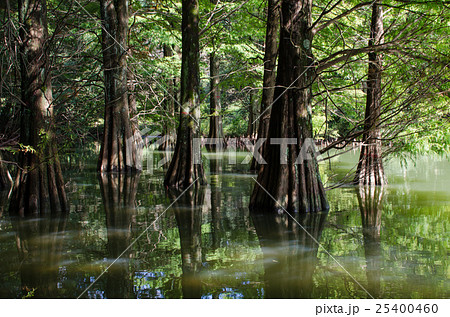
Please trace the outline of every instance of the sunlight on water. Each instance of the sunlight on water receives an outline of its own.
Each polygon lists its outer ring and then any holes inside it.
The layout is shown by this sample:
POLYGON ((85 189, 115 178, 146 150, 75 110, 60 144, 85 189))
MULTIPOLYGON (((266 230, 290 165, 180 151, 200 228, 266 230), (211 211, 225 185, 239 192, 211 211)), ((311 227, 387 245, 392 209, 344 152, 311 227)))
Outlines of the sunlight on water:
MULTIPOLYGON (((205 155, 205 167, 208 173, 208 185, 195 192, 188 192, 166 211, 166 207, 177 197, 177 193, 165 192, 163 185, 163 167, 156 167, 157 159, 153 160, 154 170, 129 179, 98 178, 94 164, 82 163, 95 161, 95 157, 80 155, 65 163, 71 212, 68 216, 39 219, 11 219, 4 212, 0 219, 0 298, 36 297, 71 298, 79 296, 98 276, 114 263, 82 297, 89 298, 366 298, 370 296, 384 298, 447 298, 450 294, 448 258, 448 222, 450 209, 450 166, 447 159, 427 157, 405 163, 392 158, 386 165, 389 185, 382 190, 370 191, 347 186, 327 191, 331 209, 328 214, 296 215, 296 222, 283 215, 251 215, 247 208, 254 182, 246 164, 229 165, 229 153, 205 155)), ((358 159, 357 153, 349 152, 321 164, 322 177, 328 187, 345 178, 358 159)), ((237 153, 238 163, 245 159, 246 153, 237 153)))

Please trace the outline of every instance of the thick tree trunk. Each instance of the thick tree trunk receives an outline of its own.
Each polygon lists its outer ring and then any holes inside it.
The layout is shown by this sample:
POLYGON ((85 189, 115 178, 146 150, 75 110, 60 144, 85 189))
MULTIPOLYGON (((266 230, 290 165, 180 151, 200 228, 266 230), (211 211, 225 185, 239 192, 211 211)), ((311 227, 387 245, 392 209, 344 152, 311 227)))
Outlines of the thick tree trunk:
POLYGON ((0 218, 3 214, 4 210, 7 210, 8 206, 8 191, 12 185, 12 179, 9 172, 7 167, 6 166, 2 161, 2 155, 0 151, 0 218))
POLYGON ((6 164, 4 164, 2 160, 2 155, 0 151, 0 191, 3 191, 9 189, 12 184, 11 176, 7 167, 6 164))
POLYGON ((132 226, 134 222, 136 203, 136 196, 140 174, 128 175, 100 174, 99 180, 106 217, 107 235, 107 246, 110 262, 122 255, 122 261, 119 261, 109 268, 106 277, 106 294, 107 298, 133 298, 133 280, 129 268, 129 261, 132 250, 130 249, 123 253, 127 249, 131 242, 132 232, 132 226))
POLYGON ((256 127, 255 116, 257 107, 258 99, 257 94, 257 90, 254 89, 250 91, 249 110, 249 117, 247 129, 247 134, 246 132, 247 137, 248 137, 252 138, 257 131, 256 127))
POLYGON ((202 222, 202 209, 205 193, 203 188, 194 187, 187 191, 180 197, 181 192, 176 190, 169 190, 169 195, 172 200, 178 199, 174 205, 174 211, 179 233, 182 264, 182 284, 183 298, 201 298, 202 292, 202 285, 199 272, 202 266, 201 228, 202 222))
POLYGON ((366 256, 366 271, 368 290, 371 295, 376 298, 379 298, 381 293, 380 280, 381 257, 382 255, 380 234, 381 226, 381 220, 383 201, 383 188, 376 186, 360 186, 357 190, 357 194, 361 215, 363 231, 365 258, 366 256))
POLYGON ((5 210, 7 210, 8 206, 8 191, 4 190, 1 190, 0 193, 0 217, 2 217, 5 210))
POLYGON ((33 1, 19 1, 20 39, 20 53, 22 101, 20 142, 25 145, 30 146, 33 150, 22 151, 19 157, 19 169, 15 183, 10 208, 12 214, 24 215, 34 213, 67 211, 67 202, 61 168, 55 145, 55 138, 52 131, 53 119, 52 91, 48 49, 47 9, 45 0, 35 0, 33 1))
POLYGON ((200 120, 199 87, 199 17, 198 0, 182 0, 182 59, 181 82, 181 104, 179 125, 177 133, 177 141, 173 157, 165 177, 164 183, 166 187, 182 188, 186 188, 197 180, 202 184, 206 182, 202 162, 201 164, 200 142, 194 142, 194 138, 199 138, 200 120))
MULTIPOLYGON (((378 127, 380 118, 381 110, 382 84, 381 86, 382 64, 382 53, 372 52, 369 55, 369 61, 367 85, 367 94, 365 115, 364 130, 366 131, 363 135, 363 139, 360 156, 355 178, 355 183, 362 185, 382 185, 386 183, 383 166, 381 152, 380 128, 378 127)), ((373 5, 370 37, 369 46, 378 45, 384 43, 383 11, 380 0, 378 0, 373 5)))
MULTIPOLYGON (((165 151, 172 148, 175 135, 175 133, 172 122, 168 120, 175 117, 175 78, 169 78, 167 81, 167 91, 165 99, 163 103, 163 108, 166 118, 164 119, 162 135, 165 136, 164 142, 159 146, 159 150, 165 151)), ((172 57, 174 54, 171 45, 164 44, 163 49, 164 57, 172 57)))
POLYGON ((142 159, 141 155, 142 141, 140 134, 135 125, 131 123, 127 76, 128 71, 127 64, 128 7, 127 0, 100 0, 100 5, 102 24, 102 42, 104 69, 105 99, 104 132, 98 164, 98 171, 103 172, 132 172, 142 170, 142 159))
MULTIPOLYGON (((269 108, 273 102, 274 96, 276 76, 276 71, 275 71, 278 52, 279 31, 280 25, 280 0, 268 0, 268 9, 265 44, 264 64, 263 87, 260 110, 260 114, 257 137, 259 139, 267 138, 270 118, 270 112, 269 108)), ((253 157, 251 164, 250 170, 255 171, 259 170, 259 165, 253 157)), ((259 150, 260 155, 264 153, 265 143, 259 150)))
MULTIPOLYGON (((135 93, 135 74, 128 62, 127 71, 127 80, 128 98, 129 112, 131 127, 133 134, 133 138, 129 141, 136 143, 135 152, 133 154, 134 159, 141 165, 143 154, 143 142, 141 134, 139 130, 138 113, 137 109, 137 105, 135 93)), ((129 59, 131 56, 131 51, 128 55, 129 59)))
POLYGON ((298 207, 301 212, 313 212, 324 211, 329 209, 314 153, 305 154, 306 149, 301 147, 312 138, 311 98, 311 84, 314 76, 311 46, 312 41, 311 22, 311 16, 312 0, 297 1, 293 0, 287 0, 282 3, 280 40, 278 68, 274 98, 277 100, 272 107, 268 135, 271 143, 278 138, 284 139, 285 145, 267 143, 264 154, 267 164, 261 166, 255 186, 250 201, 250 208, 256 211, 278 210, 281 206, 289 210, 294 210, 298 200, 298 207), (289 144, 287 137, 296 139, 296 144, 289 144))
POLYGON ((214 144, 207 144, 206 146, 208 150, 213 151, 223 148, 224 144, 223 137, 222 118, 221 111, 221 100, 220 89, 219 85, 220 81, 219 74, 219 60, 217 57, 215 51, 210 54, 210 124, 208 138, 212 139, 216 139, 214 144))
POLYGON ((313 276, 316 266, 318 262, 317 255, 319 244, 315 241, 320 241, 320 239, 327 215, 326 213, 303 214, 297 216, 297 222, 287 215, 267 214, 251 214, 255 229, 259 239, 264 259, 264 267, 265 271, 264 278, 265 282, 264 286, 266 298, 312 298, 314 285, 313 276), (274 254, 273 250, 282 250, 274 254), (302 225, 302 229, 298 224, 302 225))

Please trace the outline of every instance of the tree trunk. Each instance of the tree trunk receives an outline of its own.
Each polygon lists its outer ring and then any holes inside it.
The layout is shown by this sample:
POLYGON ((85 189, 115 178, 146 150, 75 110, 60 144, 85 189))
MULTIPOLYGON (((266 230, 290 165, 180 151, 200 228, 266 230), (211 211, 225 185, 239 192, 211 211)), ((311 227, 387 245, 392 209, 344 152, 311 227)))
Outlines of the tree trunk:
POLYGON ((254 123, 255 119, 255 112, 257 107, 258 99, 257 94, 257 90, 253 89, 250 91, 249 110, 249 118, 248 122, 247 133, 246 133, 248 137, 252 138, 256 132, 256 123, 254 123))
POLYGON ((186 188, 191 184, 198 179, 202 184, 206 182, 202 162, 201 164, 200 142, 194 142, 195 138, 199 139, 200 122, 199 85, 199 18, 198 0, 182 0, 182 59, 181 82, 181 102, 180 117, 177 135, 177 141, 173 157, 165 177, 164 183, 166 187, 182 188, 186 188))
POLYGON ((311 24, 311 16, 312 0, 297 1, 293 0, 287 0, 282 3, 281 12, 281 24, 278 69, 274 97, 276 101, 271 110, 268 136, 271 142, 278 138, 284 139, 285 145, 267 143, 264 154, 267 164, 261 166, 255 186, 250 201, 250 208, 256 211, 278 210, 281 206, 289 210, 294 210, 298 199, 298 207, 301 212, 313 212, 324 211, 329 209, 314 153, 299 158, 301 148, 303 153, 306 149, 302 147, 312 136, 311 99, 311 85, 313 81, 314 72, 312 67, 313 59, 311 48, 312 39, 311 24), (290 144, 286 138, 295 138, 296 144, 290 144))
POLYGON ((128 9, 127 0, 100 0, 100 5, 102 24, 102 44, 104 68, 105 100, 104 131, 100 154, 98 164, 98 171, 103 172, 132 172, 142 170, 142 159, 141 155, 142 141, 140 134, 135 125, 131 123, 127 76, 127 46, 128 24, 128 9))
MULTIPOLYGON (((268 110, 272 103, 274 98, 276 75, 275 69, 278 52, 278 46, 280 22, 280 0, 268 0, 268 9, 265 44, 264 64, 263 87, 260 110, 260 114, 257 137, 259 139, 267 138, 270 118, 270 110, 268 110)), ((259 170, 259 165, 253 157, 251 164, 250 170, 255 171, 259 170)), ((259 150, 260 154, 264 154, 265 143, 259 150)))
POLYGON ((8 206, 8 191, 4 190, 1 190, 0 193, 0 217, 2 217, 5 210, 7 210, 8 206))
MULTIPOLYGON (((378 127, 381 113, 381 105, 382 89, 381 84, 382 62, 382 53, 372 52, 368 54, 369 56, 368 76, 367 85, 367 93, 365 115, 363 139, 359 161, 354 182, 361 185, 383 185, 386 183, 383 166, 381 152, 380 128, 378 127)), ((380 0, 378 0, 373 5, 370 37, 369 46, 378 45, 384 43, 383 11, 380 0)))
POLYGON ((9 189, 12 184, 11 177, 8 169, 6 165, 7 164, 4 164, 2 160, 2 155, 0 151, 0 191, 3 191, 9 189))
POLYGON ((55 138, 52 130, 53 118, 52 90, 48 48, 47 9, 45 0, 36 0, 32 1, 19 1, 21 82, 22 98, 20 143, 33 148, 20 153, 19 160, 19 168, 10 205, 10 213, 24 216, 25 214, 67 211, 67 202, 61 168, 55 145, 55 138))
MULTIPOLYGON (((174 129, 172 127, 172 122, 168 121, 175 116, 175 78, 170 77, 167 81, 167 91, 165 99, 163 103, 163 109, 165 113, 165 119, 164 119, 162 135, 165 136, 164 142, 159 146, 159 150, 164 151, 171 149, 173 144, 173 140, 175 133, 174 129)), ((164 44, 163 49, 164 57, 172 57, 174 54, 171 45, 164 44)))
MULTIPOLYGON (((138 113, 137 109, 137 105, 135 93, 135 75, 134 70, 128 62, 127 64, 127 79, 128 99, 131 127, 134 137, 129 142, 136 142, 135 153, 133 153, 136 160, 141 164, 143 155, 143 142, 141 134, 139 130, 138 113)), ((131 58, 131 51, 128 55, 128 58, 131 58)))
POLYGON ((209 133, 208 138, 212 139, 216 139, 214 144, 207 144, 206 146, 208 150, 213 151, 223 148, 224 144, 223 137, 222 118, 221 111, 220 89, 219 85, 220 81, 219 76, 219 60, 217 57, 215 51, 210 54, 210 118, 210 122, 209 133))

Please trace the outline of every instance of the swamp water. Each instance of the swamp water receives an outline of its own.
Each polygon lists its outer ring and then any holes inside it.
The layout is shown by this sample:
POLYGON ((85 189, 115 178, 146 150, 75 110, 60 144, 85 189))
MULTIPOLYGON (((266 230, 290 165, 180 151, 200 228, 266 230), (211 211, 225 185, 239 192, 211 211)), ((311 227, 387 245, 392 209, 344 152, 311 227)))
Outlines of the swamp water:
MULTIPOLYGON (((132 177, 99 177, 95 171, 96 156, 74 155, 63 162, 71 212, 65 216, 27 219, 13 219, 4 212, 0 217, 0 297, 5 298, 110 298, 430 298, 448 298, 450 294, 448 255, 448 221, 450 213, 450 165, 447 158, 423 157, 405 166, 392 158, 385 166, 389 184, 382 190, 362 190, 348 186, 327 190, 331 211, 327 214, 294 215, 295 221, 285 215, 251 215, 247 208, 254 181, 246 165, 230 165, 226 155, 205 153, 205 166, 208 184, 197 191, 189 191, 177 199, 179 192, 165 192, 163 185, 163 172, 161 168, 132 177)), ((332 186, 355 166, 359 153, 349 152, 321 165, 321 175, 326 186, 332 186)), ((247 154, 238 153, 237 162, 241 162, 247 154)))

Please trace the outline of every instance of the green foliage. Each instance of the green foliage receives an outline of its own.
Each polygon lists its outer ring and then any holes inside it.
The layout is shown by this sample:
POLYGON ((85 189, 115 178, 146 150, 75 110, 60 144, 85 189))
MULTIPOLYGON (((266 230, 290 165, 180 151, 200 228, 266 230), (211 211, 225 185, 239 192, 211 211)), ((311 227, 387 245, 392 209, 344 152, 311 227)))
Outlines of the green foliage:
POLYGON ((446 119, 442 119, 442 121, 427 120, 409 127, 402 133, 406 136, 401 136, 393 140, 390 146, 392 147, 391 152, 397 156, 402 155, 406 153, 410 156, 415 157, 431 153, 448 156, 450 153, 450 122, 446 119))
POLYGON ((29 145, 25 145, 21 143, 17 143, 17 147, 8 146, 1 149, 2 150, 9 152, 13 154, 17 154, 17 153, 21 152, 28 153, 26 152, 36 153, 36 151, 33 147, 29 145))
MULTIPOLYGON (((384 5, 385 42, 389 44, 389 49, 383 52, 383 99, 382 130, 384 145, 390 147, 389 153, 410 152, 419 154, 428 152, 445 153, 449 150, 448 124, 450 79, 448 69, 450 46, 448 38, 450 16, 448 8, 438 1, 407 3, 403 1, 387 0, 384 5)), ((104 96, 99 1, 79 0, 79 4, 70 2, 48 1, 49 47, 51 55, 56 138, 62 149, 85 146, 101 140, 103 126, 104 96)), ((234 136, 246 134, 249 115, 249 90, 262 88, 262 81, 267 2, 262 0, 214 2, 208 0, 200 0, 199 4, 200 16, 200 49, 202 133, 207 134, 209 122, 209 54, 214 51, 220 60, 220 81, 224 135, 234 136)), ((167 112, 165 105, 169 99, 175 99, 175 111, 179 104, 181 61, 181 1, 130 0, 128 67, 132 74, 140 127, 152 126, 155 130, 174 129, 178 124, 178 116, 167 112), (164 56, 164 46, 173 50, 173 56, 164 56)), ((362 131, 366 97, 363 87, 367 76, 367 50, 352 54, 318 74, 313 84, 313 125, 315 138, 335 138, 362 131)), ((346 12, 362 2, 354 0, 337 1, 315 0, 313 4, 314 27, 344 13, 344 16, 317 32, 312 43, 314 58, 318 63, 367 46, 370 28, 371 6, 362 6, 348 14, 346 12), (328 13, 321 14, 332 7, 328 13)), ((17 132, 20 104, 14 96, 20 96, 19 65, 13 53, 17 48, 12 40, 17 36, 18 24, 17 10, 14 9, 1 35, 8 45, 0 49, 1 65, 12 65, 1 69, 2 85, 0 100, 0 139, 17 132)), ((0 13, 7 18, 3 9, 0 13)))

